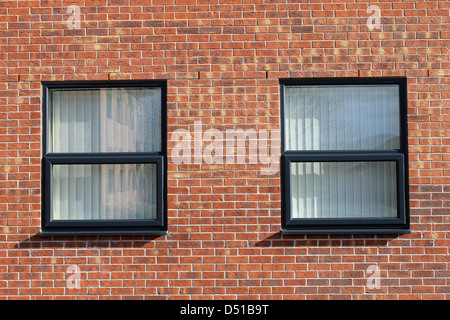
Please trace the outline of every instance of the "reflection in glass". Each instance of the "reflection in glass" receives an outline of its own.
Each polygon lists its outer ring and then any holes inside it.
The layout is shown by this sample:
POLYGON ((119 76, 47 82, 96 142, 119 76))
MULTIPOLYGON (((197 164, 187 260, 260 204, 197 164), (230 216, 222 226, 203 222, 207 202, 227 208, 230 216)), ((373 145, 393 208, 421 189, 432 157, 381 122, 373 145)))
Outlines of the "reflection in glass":
POLYGON ((334 85, 332 86, 304 86, 286 87, 285 126, 286 150, 310 151, 315 150, 391 150, 400 148, 399 103, 399 85, 334 85))
POLYGON ((51 91, 50 116, 49 153, 80 153, 103 152, 156 152, 161 151, 161 88, 99 88, 97 89, 55 89, 51 91))
POLYGON ((291 164, 291 213, 293 218, 385 218, 397 216, 396 165, 395 161, 371 161, 369 162, 296 162, 291 164))
POLYGON ((77 164, 75 165, 53 165, 52 197, 53 201, 52 220, 76 220, 147 219, 156 219, 157 195, 157 164, 77 164))

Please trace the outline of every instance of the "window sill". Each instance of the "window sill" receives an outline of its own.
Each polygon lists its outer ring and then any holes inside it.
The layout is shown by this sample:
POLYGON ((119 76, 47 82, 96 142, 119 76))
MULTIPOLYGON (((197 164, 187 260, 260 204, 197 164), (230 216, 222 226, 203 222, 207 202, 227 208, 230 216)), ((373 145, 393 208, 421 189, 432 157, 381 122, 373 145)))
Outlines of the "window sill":
POLYGON ((302 230, 298 229, 282 229, 280 233, 288 235, 303 234, 400 234, 410 234, 412 230, 408 229, 355 229, 348 229, 342 228, 344 229, 306 229, 302 230))
POLYGON ((43 231, 37 234, 40 236, 44 237, 51 236, 163 236, 169 233, 166 231, 162 231, 156 230, 150 231, 105 231, 107 230, 98 231, 92 230, 94 231, 43 231))

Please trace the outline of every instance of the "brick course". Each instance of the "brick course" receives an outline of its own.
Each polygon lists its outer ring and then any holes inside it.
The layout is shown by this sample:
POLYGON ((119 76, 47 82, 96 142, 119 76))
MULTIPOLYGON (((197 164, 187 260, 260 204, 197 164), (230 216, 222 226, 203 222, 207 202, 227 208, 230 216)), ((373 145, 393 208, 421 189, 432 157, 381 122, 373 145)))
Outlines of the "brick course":
POLYGON ((450 291, 450 208, 450 116, 449 1, 376 1, 190 0, 16 0, 0 2, 0 278, 0 299, 350 299, 448 299, 450 291), (281 235, 280 175, 261 175, 261 164, 175 164, 171 156, 175 144, 171 134, 179 128, 194 132, 195 121, 201 121, 204 129, 276 130, 280 128, 279 78, 328 77, 383 77, 403 76, 408 78, 408 102, 410 201, 411 235, 281 235), (140 80, 167 80, 168 139, 168 216, 169 232, 167 236, 40 237, 42 104, 41 81, 140 80), (366 10, 370 4, 381 8, 381 29, 369 30, 366 23, 371 15, 366 10), (72 4, 81 8, 81 28, 69 30, 67 9, 72 4), (368 266, 376 265, 380 272, 380 289, 368 289, 368 266), (80 288, 68 288, 69 265, 76 265, 80 272, 80 288))

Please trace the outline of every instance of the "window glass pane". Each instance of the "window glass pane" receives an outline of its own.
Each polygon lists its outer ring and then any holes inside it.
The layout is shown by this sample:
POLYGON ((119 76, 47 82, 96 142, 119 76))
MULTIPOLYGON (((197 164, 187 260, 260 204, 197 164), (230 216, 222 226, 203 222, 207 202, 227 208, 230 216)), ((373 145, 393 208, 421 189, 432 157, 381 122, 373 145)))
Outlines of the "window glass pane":
POLYGON ((101 220, 122 219, 126 220, 135 219, 156 219, 157 207, 157 164, 121 164, 53 165, 52 197, 53 201, 52 220, 101 220))
POLYGON ((380 218, 397 217, 397 174, 395 161, 371 161, 369 162, 296 162, 291 164, 291 175, 290 179, 291 195, 291 218, 380 218))
POLYGON ((49 109, 50 125, 48 146, 49 152, 58 153, 124 152, 156 152, 161 151, 161 88, 99 88, 97 89, 52 89, 49 109))
POLYGON ((399 89, 398 85, 336 85, 324 86, 299 86, 285 87, 285 132, 286 150, 377 150, 400 149, 400 139, 399 89))

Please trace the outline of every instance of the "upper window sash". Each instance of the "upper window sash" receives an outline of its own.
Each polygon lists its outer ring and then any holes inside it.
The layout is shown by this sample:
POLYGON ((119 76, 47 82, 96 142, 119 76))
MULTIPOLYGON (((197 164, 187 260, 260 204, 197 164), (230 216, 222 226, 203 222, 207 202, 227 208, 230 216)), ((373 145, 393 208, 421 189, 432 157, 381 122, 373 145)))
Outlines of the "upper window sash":
POLYGON ((157 153, 162 151, 161 100, 161 88, 157 87, 137 87, 73 88, 49 88, 48 95, 48 130, 47 153, 83 153, 146 152, 157 153))
POLYGON ((281 79, 281 90, 282 108, 281 113, 283 134, 281 143, 283 153, 324 152, 398 152, 407 153, 406 92, 406 79, 397 77, 384 78, 321 78, 281 79))

